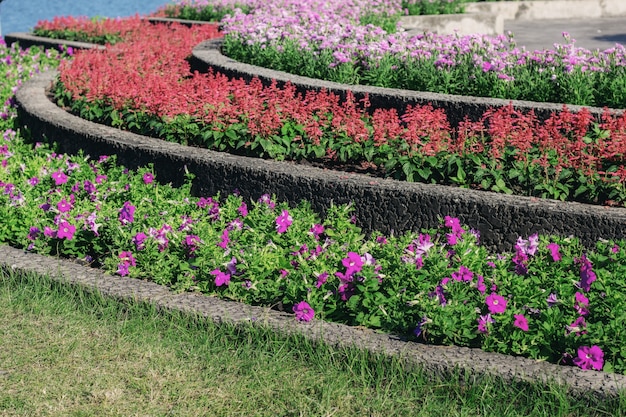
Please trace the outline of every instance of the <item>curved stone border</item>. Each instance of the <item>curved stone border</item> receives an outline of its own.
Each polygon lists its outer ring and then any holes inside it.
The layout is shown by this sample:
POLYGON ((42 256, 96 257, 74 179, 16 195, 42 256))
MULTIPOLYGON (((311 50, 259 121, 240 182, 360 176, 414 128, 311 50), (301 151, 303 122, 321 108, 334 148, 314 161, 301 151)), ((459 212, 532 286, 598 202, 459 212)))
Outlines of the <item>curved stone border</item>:
POLYGON ((60 39, 50 38, 33 35, 32 33, 18 32, 10 33, 4 36, 5 42, 9 47, 14 43, 18 43, 21 48, 28 48, 32 46, 40 46, 46 48, 61 49, 61 46, 71 47, 74 49, 104 49, 106 46, 91 43, 71 41, 60 39))
MULTIPOLYGON (((202 42, 193 49, 192 56, 189 60, 192 71, 207 72, 211 69, 224 74, 231 78, 242 78, 247 81, 258 77, 267 87, 275 80, 278 86, 284 86, 286 82, 294 85, 299 93, 304 94, 309 90, 325 90, 335 93, 344 100, 348 91, 352 92, 358 101, 367 96, 371 104, 371 109, 382 108, 395 108, 401 114, 410 106, 431 104, 435 107, 444 109, 451 125, 456 126, 467 117, 475 121, 480 119, 487 110, 512 104, 515 108, 525 112, 532 110, 539 119, 546 119, 553 113, 563 110, 563 104, 513 100, 444 94, 361 85, 351 85, 305 77, 239 62, 226 56, 221 53, 222 38, 202 42)), ((606 109, 594 107, 567 105, 568 109, 574 113, 586 107, 598 120, 606 109)), ((621 114, 624 110, 610 109, 614 113, 621 114)))
POLYGON ((30 129, 34 138, 45 138, 58 144, 61 152, 73 154, 82 151, 94 157, 104 154, 117 154, 119 163, 133 169, 153 162, 159 181, 179 185, 184 182, 185 169, 194 174, 193 193, 202 196, 230 193, 237 188, 245 199, 256 199, 265 192, 275 194, 279 200, 294 204, 307 199, 315 211, 323 215, 331 204, 353 203, 359 226, 367 232, 377 230, 387 233, 438 227, 441 216, 448 215, 459 217, 463 223, 480 231, 483 244, 494 250, 511 250, 519 236, 527 236, 536 232, 578 237, 589 247, 602 238, 626 238, 626 209, 587 205, 515 196, 436 185, 415 183, 376 178, 365 175, 328 170, 298 164, 240 156, 185 146, 139 135, 84 120, 68 113, 51 102, 45 92, 55 78, 56 72, 50 71, 35 76, 20 87, 16 94, 20 122, 30 129))
POLYGON ((603 398, 615 396, 626 387, 626 376, 593 371, 584 371, 575 367, 560 366, 541 361, 486 352, 479 349, 450 346, 436 346, 404 341, 393 335, 381 334, 370 330, 315 320, 308 323, 297 322, 291 314, 283 313, 266 308, 252 306, 195 293, 174 293, 167 288, 151 282, 106 274, 100 270, 82 266, 72 261, 29 253, 7 246, 0 245, 0 267, 22 272, 40 274, 64 283, 77 284, 90 291, 98 291, 104 295, 127 301, 149 302, 160 308, 196 314, 218 323, 250 323, 263 326, 282 333, 302 335, 312 341, 322 341, 332 346, 354 347, 389 356, 396 356, 404 360, 407 365, 420 367, 430 374, 439 375, 461 370, 471 375, 493 375, 501 377, 505 382, 521 381, 565 384, 569 392, 575 395, 595 395, 603 398))

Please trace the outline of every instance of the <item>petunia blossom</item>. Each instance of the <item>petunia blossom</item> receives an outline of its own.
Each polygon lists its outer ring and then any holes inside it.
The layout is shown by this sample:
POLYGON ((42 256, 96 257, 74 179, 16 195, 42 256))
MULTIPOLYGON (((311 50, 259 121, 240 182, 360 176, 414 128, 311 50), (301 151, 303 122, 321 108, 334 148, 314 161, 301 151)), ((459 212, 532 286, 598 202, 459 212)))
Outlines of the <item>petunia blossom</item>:
POLYGON ((556 262, 561 260, 561 256, 559 252, 559 245, 553 242, 547 245, 547 247, 551 254, 552 259, 556 262))
POLYGON ((293 310, 297 319, 297 320, 301 321, 310 322, 314 317, 315 312, 311 307, 306 301, 302 301, 293 306, 293 310))
POLYGON ((68 240, 72 240, 73 239, 76 228, 75 226, 63 220, 59 223, 59 227, 56 238, 62 239, 64 238, 68 240))
POLYGON ((507 304, 507 300, 502 296, 495 293, 491 293, 491 294, 487 296, 485 301, 491 314, 503 313, 506 309, 507 304))
POLYGON ((53 172, 51 175, 52 179, 55 181, 55 185, 59 186, 67 182, 68 178, 60 169, 59 171, 53 172))
POLYGON ((595 274, 592 269, 592 263, 588 260, 584 254, 583 254, 580 259, 575 259, 576 262, 581 264, 580 269, 580 281, 579 285, 585 292, 589 292, 591 285, 597 278, 595 274))
POLYGON ((524 315, 520 314, 515 314, 514 316, 515 320, 513 325, 519 328, 524 331, 529 331, 528 320, 524 315))
POLYGON ((144 173, 142 180, 143 179, 144 184, 149 184, 153 183, 154 179, 154 175, 152 173, 148 172, 144 173))
POLYGON ((228 286, 230 283, 231 274, 225 273, 218 269, 214 269, 209 273, 215 276, 215 285, 219 287, 224 285, 228 286))
POLYGON ((119 212, 119 221, 124 225, 129 224, 134 222, 134 216, 135 210, 136 208, 128 201, 126 201, 123 205, 119 212))
POLYGON ((590 346, 583 346, 579 347, 577 353, 577 357, 572 361, 580 368, 585 370, 594 369, 599 371, 602 370, 604 363, 604 353, 600 347, 596 345, 590 346))
POLYGON ((275 222, 276 224, 276 229, 279 234, 285 233, 294 220, 287 210, 282 210, 281 214, 277 217, 275 222))

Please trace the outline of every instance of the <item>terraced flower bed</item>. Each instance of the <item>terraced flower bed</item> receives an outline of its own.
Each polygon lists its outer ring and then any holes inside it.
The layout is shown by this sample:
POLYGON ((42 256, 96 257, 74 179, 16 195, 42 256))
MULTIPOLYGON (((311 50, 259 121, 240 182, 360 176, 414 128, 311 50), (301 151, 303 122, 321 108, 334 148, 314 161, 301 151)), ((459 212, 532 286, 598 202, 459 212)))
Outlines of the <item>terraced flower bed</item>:
MULTIPOLYGON (((278 305, 305 321, 316 317, 397 332, 420 341, 482 347, 487 350, 577 365, 584 369, 624 372, 621 309, 625 241, 600 241, 594 249, 585 249, 576 238, 521 235, 511 253, 493 253, 480 246, 477 233, 462 227, 458 219, 442 213, 441 227, 430 231, 385 235, 378 233, 365 237, 354 223, 349 207, 333 207, 326 218, 319 218, 303 203, 296 209, 265 195, 258 201, 244 201, 236 195, 191 198, 190 182, 180 190, 158 185, 149 167, 135 173, 117 165, 113 157, 57 155, 44 146, 31 147, 9 134, 3 178, 5 216, 16 216, 15 221, 3 225, 2 240, 33 251, 79 258, 119 275, 152 279, 180 290, 199 290, 231 299, 265 305, 278 305)), ((417 140, 410 137, 425 119, 424 129, 433 128, 432 118, 440 117, 433 108, 416 108, 404 115, 381 112, 370 115, 354 101, 343 103, 328 93, 299 98, 292 90, 230 81, 218 76, 190 75, 183 58, 203 33, 174 25, 148 33, 163 55, 150 50, 140 34, 103 52, 82 52, 64 66, 58 98, 84 117, 110 119, 113 126, 169 132, 163 138, 193 142, 199 138, 233 143, 246 154, 257 139, 257 147, 274 157, 260 139, 268 138, 291 148, 312 132, 312 122, 319 122, 319 140, 343 140, 337 153, 354 143, 371 141, 371 148, 387 146, 395 139, 402 145, 389 153, 406 153, 424 159, 440 154, 439 143, 457 143, 459 133, 449 129, 429 130, 417 140), (83 72, 90 67, 107 68, 102 74, 83 72), (317 114, 296 105, 303 102, 316 108, 317 114), (133 91, 122 81, 135 76, 133 91), (212 124, 200 125, 200 116, 210 118, 212 124), (286 113, 293 119, 287 125, 280 118, 286 113), (176 46, 158 42, 164 38, 176 46), (204 102, 204 108, 189 107, 204 102), (222 99, 210 102, 211 95, 222 99), (117 91, 103 89, 114 85, 117 91), (440 133, 442 142, 433 139, 440 133)), ((531 133, 550 128, 564 136, 577 134, 579 148, 621 134, 621 119, 608 115, 594 133, 592 121, 585 113, 561 113, 547 126, 509 107, 486 114, 482 126, 466 124, 471 146, 489 147, 504 141, 502 153, 531 133), (503 139, 492 139, 499 129, 503 139)), ((507 159, 524 162, 524 154, 516 150, 507 159)))
POLYGON ((520 238, 513 253, 491 254, 479 245, 478 234, 461 226, 457 218, 444 217, 440 228, 429 232, 392 235, 375 234, 366 238, 355 225, 348 207, 334 207, 326 218, 319 218, 303 203, 294 209, 266 195, 256 202, 244 201, 236 195, 191 198, 189 186, 174 188, 158 184, 150 167, 133 172, 115 164, 115 157, 57 154, 43 144, 27 144, 9 128, 4 134, 4 169, 0 173, 4 191, 3 218, 12 220, 1 224, 1 241, 36 252, 77 258, 122 276, 147 278, 180 290, 197 290, 234 300, 263 305, 277 305, 294 312, 297 319, 307 321, 315 317, 401 333, 420 341, 482 347, 486 350, 578 365, 582 368, 622 372, 620 304, 624 298, 619 278, 623 273, 626 242, 602 242, 593 250, 584 250, 576 240, 534 235, 520 238))

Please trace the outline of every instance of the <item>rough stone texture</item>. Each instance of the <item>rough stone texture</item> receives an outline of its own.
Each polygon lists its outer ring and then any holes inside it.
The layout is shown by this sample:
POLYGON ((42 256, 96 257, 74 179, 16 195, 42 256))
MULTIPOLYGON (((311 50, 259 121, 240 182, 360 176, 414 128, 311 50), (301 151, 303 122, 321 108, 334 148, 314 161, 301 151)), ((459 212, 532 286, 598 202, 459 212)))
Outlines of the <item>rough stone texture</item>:
POLYGON ((626 209, 605 207, 515 196, 436 185, 413 183, 371 177, 366 175, 321 169, 292 163, 237 156, 198 148, 193 148, 135 134, 87 121, 66 112, 47 99, 46 92, 55 76, 55 72, 48 72, 36 76, 22 85, 16 95, 20 122, 31 130, 34 140, 50 139, 59 144, 61 152, 74 154, 81 151, 94 157, 104 154, 116 154, 120 163, 132 169, 153 162, 159 181, 179 185, 184 181, 185 168, 196 175, 193 185, 194 195, 210 196, 239 189, 244 198, 258 199, 262 193, 276 194, 277 199, 295 204, 303 200, 309 200, 315 210, 323 215, 330 204, 354 203, 358 224, 367 232, 378 230, 385 233, 438 227, 440 217, 447 215, 459 217, 463 223, 480 231, 483 243, 493 250, 511 250, 518 236, 527 236, 535 232, 578 236, 586 245, 591 245, 601 238, 626 238, 626 209))
POLYGON ((498 35, 504 33, 504 20, 501 15, 489 12, 475 12, 470 13, 439 15, 424 15, 404 16, 400 18, 400 26, 406 30, 418 33, 427 31, 439 34, 451 34, 466 35, 478 33, 488 35, 498 35))
MULTIPOLYGON (((303 94, 309 90, 324 90, 332 92, 344 99, 348 91, 352 91, 356 99, 360 100, 367 96, 371 104, 370 109, 381 108, 396 108, 400 114, 409 106, 432 104, 436 108, 443 108, 452 126, 456 126, 467 117, 471 120, 478 121, 487 110, 512 104, 514 108, 527 112, 533 110, 538 118, 542 120, 563 109, 563 104, 499 99, 483 97, 453 95, 360 85, 350 85, 299 76, 239 62, 223 55, 220 50, 223 40, 213 39, 201 43, 193 49, 192 56, 189 60, 193 71, 206 72, 211 68, 232 78, 241 78, 247 81, 257 77, 266 85, 276 82, 279 87, 288 82, 295 86, 296 90, 303 94)), ((574 113, 586 107, 598 120, 606 109, 594 107, 567 105, 568 109, 574 113)), ((612 113, 623 113, 621 109, 610 109, 612 113)))
POLYGON ((61 44, 74 49, 104 49, 104 46, 90 43, 69 41, 60 39, 49 38, 37 36, 30 33, 16 32, 5 35, 5 42, 9 47, 14 43, 18 43, 21 48, 28 48, 32 46, 40 46, 46 48, 60 49, 61 44))
POLYGON ((71 261, 29 253, 22 250, 0 245, 0 268, 43 275, 60 282, 76 284, 86 289, 121 300, 153 303, 156 307, 190 313, 207 318, 218 323, 250 323, 288 334, 300 334, 313 341, 323 341, 332 346, 355 347, 390 356, 394 355, 404 360, 408 367, 419 366, 430 374, 441 375, 460 370, 470 375, 496 375, 508 382, 519 380, 547 382, 565 384, 573 395, 589 394, 604 397, 614 396, 626 386, 626 376, 592 371, 586 371, 573 367, 560 366, 530 359, 485 352, 478 349, 426 345, 402 340, 397 336, 377 333, 370 330, 314 320, 309 323, 297 322, 293 315, 257 306, 252 306, 194 293, 174 293, 167 288, 151 282, 110 275, 99 270, 83 266, 71 261))

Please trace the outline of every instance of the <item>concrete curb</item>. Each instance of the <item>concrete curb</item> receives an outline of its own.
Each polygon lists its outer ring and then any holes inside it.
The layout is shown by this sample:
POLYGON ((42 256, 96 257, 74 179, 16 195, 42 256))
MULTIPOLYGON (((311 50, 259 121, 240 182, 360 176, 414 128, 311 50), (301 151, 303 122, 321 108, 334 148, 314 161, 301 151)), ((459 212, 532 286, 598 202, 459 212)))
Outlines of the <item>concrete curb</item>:
POLYGON ((314 342, 321 341, 335 347, 354 347, 389 356, 395 356, 403 360, 408 367, 419 366, 428 373, 436 375, 448 374, 458 370, 473 376, 489 375, 501 377, 505 382, 525 381, 530 382, 564 384, 572 395, 593 395, 603 398, 614 397, 626 387, 626 376, 592 371, 584 371, 575 367, 561 366, 525 358, 485 352, 479 349, 465 348, 453 346, 436 346, 404 341, 397 336, 377 333, 369 330, 315 320, 309 323, 297 322, 291 314, 283 313, 266 308, 222 300, 196 293, 175 293, 165 287, 151 282, 109 275, 100 270, 82 266, 72 261, 34 254, 0 244, 0 267, 26 273, 36 273, 64 283, 77 284, 88 290, 126 301, 150 302, 157 307, 198 315, 218 323, 250 323, 268 328, 274 331, 290 334, 299 334, 314 342))
POLYGON ((17 42, 21 48, 28 48, 32 46, 40 46, 46 48, 59 49, 63 46, 70 47, 74 49, 97 49, 104 50, 106 46, 83 42, 68 41, 66 40, 42 37, 34 35, 30 33, 18 32, 10 33, 4 36, 5 43, 9 46, 17 42))
POLYGON ((194 148, 143 136, 87 121, 64 111, 49 100, 45 92, 55 77, 55 72, 50 71, 36 76, 22 85, 16 93, 20 123, 30 129, 35 140, 47 139, 58 143, 60 152, 75 154, 81 151, 92 156, 117 154, 119 163, 133 169, 153 162, 160 181, 179 185, 183 183, 186 169, 196 175, 192 191, 197 195, 214 195, 219 192, 228 194, 237 188, 245 199, 256 199, 265 192, 275 194, 279 200, 296 204, 303 200, 309 201, 314 210, 323 215, 331 204, 353 204, 358 223, 367 233, 376 230, 386 233, 434 228, 440 225, 440 216, 447 215, 459 217, 463 223, 480 231, 482 244, 491 250, 510 251, 519 236, 528 236, 535 232, 579 237, 584 244, 591 247, 601 238, 626 238, 626 209, 606 207, 539 199, 429 184, 412 183, 324 169, 297 164, 235 155, 198 148, 194 148))
MULTIPOLYGON (((240 62, 221 54, 222 39, 215 39, 202 42, 193 49, 192 56, 189 60, 192 71, 207 72, 210 68, 231 78, 241 78, 247 81, 258 77, 267 87, 275 80, 279 87, 291 82, 299 93, 304 94, 309 90, 325 90, 338 95, 343 101, 350 90, 358 101, 368 96, 372 108, 395 108, 401 115, 408 106, 429 105, 444 110, 451 125, 456 126, 467 117, 471 120, 478 121, 488 109, 511 105, 515 108, 524 112, 533 111, 540 120, 548 119, 553 113, 562 111, 564 105, 560 103, 548 103, 469 96, 455 95, 361 85, 351 85, 305 77, 240 62)), ((599 120, 606 109, 597 107, 566 105, 571 112, 577 112, 585 108, 599 120)), ((624 110, 616 109, 608 109, 615 114, 621 114, 624 110)))

